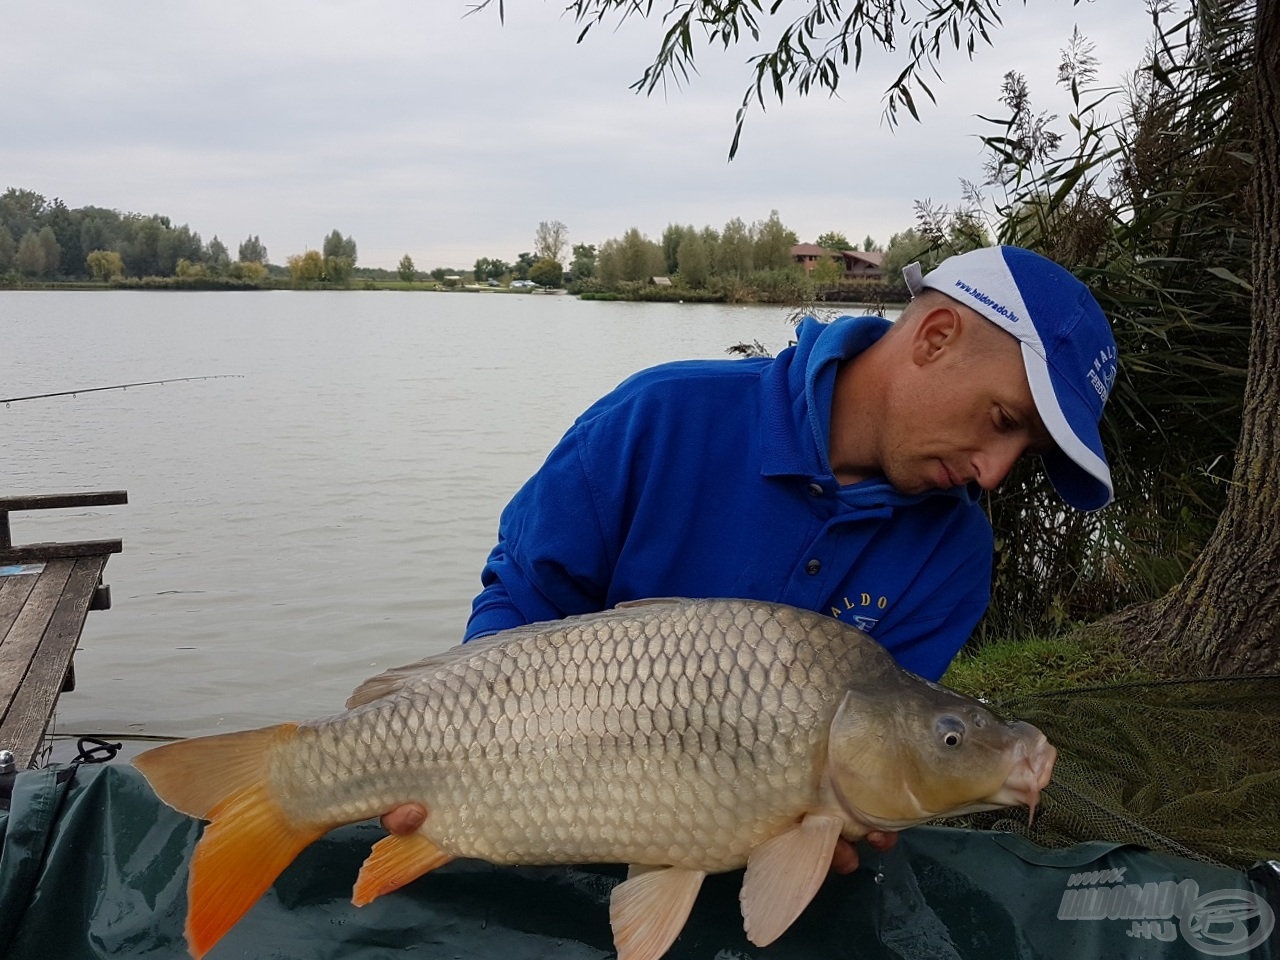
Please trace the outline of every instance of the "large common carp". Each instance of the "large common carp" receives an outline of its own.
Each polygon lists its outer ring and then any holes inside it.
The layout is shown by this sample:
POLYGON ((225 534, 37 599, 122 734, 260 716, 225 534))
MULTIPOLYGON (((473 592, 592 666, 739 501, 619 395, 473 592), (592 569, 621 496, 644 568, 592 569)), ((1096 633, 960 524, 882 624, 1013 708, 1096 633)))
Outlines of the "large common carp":
POLYGON ((375 677, 356 690, 345 713, 330 718, 172 743, 142 754, 134 761, 166 804, 210 822, 191 859, 187 935, 191 952, 199 959, 250 907, 303 848, 336 826, 377 816, 405 802, 424 803, 430 814, 418 833, 379 840, 356 880, 354 903, 369 901, 458 856, 505 864, 616 862, 632 864, 628 879, 613 890, 610 913, 620 960, 654 960, 665 952, 683 927, 705 874, 746 866, 741 897, 747 935, 760 946, 779 937, 812 899, 827 873, 837 838, 857 839, 872 830, 897 830, 946 814, 1036 802, 1051 773, 1056 751, 1032 725, 1000 721, 978 702, 904 672, 872 638, 827 616, 776 604, 730 600, 657 600, 507 631, 375 677))

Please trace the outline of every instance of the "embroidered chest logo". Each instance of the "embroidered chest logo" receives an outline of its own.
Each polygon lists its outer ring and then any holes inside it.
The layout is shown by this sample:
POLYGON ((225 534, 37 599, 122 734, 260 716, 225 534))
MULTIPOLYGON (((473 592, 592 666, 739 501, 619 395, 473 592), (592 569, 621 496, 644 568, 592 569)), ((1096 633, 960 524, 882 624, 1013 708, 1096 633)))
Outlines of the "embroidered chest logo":
POLYGON ((863 593, 844 596, 839 604, 832 605, 830 609, 831 616, 868 633, 872 632, 881 619, 880 614, 888 607, 888 598, 882 595, 877 597, 869 593, 863 593))

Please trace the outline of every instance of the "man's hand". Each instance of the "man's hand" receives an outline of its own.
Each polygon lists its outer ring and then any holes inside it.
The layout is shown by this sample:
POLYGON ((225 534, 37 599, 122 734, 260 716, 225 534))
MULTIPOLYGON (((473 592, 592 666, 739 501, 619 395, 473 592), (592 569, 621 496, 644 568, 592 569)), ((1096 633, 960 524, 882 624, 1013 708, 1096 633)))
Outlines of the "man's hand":
MULTIPOLYGON (((852 843, 842 838, 837 841, 831 864, 831 869, 834 873, 845 875, 854 872, 859 864, 859 859, 856 849, 852 843)), ((897 832, 873 831, 866 836, 867 843, 874 849, 881 852, 889 851, 897 842, 897 832)))
POLYGON ((426 821, 428 814, 427 808, 421 804, 413 803, 407 803, 396 807, 381 817, 381 825, 391 834, 400 835, 412 834, 426 821))

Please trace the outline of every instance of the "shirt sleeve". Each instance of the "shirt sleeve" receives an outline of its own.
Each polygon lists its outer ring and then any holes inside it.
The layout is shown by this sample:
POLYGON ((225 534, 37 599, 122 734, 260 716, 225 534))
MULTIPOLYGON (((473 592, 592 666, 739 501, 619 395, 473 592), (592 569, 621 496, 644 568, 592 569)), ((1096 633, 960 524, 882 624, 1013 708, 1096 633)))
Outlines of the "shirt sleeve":
POLYGON ((600 514, 582 456, 586 425, 580 421, 562 438, 542 466, 516 494, 501 514, 498 539, 481 573, 482 591, 475 597, 463 642, 508 628, 605 608, 613 560, 604 538, 600 514))

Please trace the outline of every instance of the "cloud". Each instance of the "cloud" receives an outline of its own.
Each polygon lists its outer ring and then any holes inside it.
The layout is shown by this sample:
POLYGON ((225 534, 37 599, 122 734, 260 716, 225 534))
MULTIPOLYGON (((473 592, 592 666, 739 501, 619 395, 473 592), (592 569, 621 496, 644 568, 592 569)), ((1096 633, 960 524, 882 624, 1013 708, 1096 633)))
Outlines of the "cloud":
POLYGON ((644 97, 629 90, 657 50, 661 22, 604 23, 576 45, 578 27, 553 4, 508 0, 504 25, 491 10, 468 16, 465 1, 378 0, 358 6, 328 1, 181 5, 148 0, 119 6, 69 0, 56 4, 3 4, 0 82, 8 93, 0 107, 0 187, 26 187, 68 203, 166 215, 230 246, 258 233, 276 261, 319 244, 334 227, 358 239, 362 264, 391 267, 407 251, 420 266, 467 266, 480 255, 510 259, 530 247, 539 220, 565 221, 572 242, 600 242, 635 226, 654 236, 670 221, 720 227, 728 218, 764 219, 773 209, 806 240, 829 228, 881 240, 911 224, 913 200, 956 198, 959 178, 980 173, 977 113, 995 113, 999 79, 1007 69, 1026 72, 1039 103, 1053 96, 1057 55, 1078 20, 1097 42, 1106 80, 1117 80, 1136 63, 1147 29, 1142 6, 1042 0, 1008 7, 993 49, 945 57, 936 106, 923 106, 923 124, 883 125, 881 94, 902 56, 873 56, 860 75, 845 74, 840 98, 792 96, 751 111, 737 160, 726 162, 735 111, 749 82, 749 48, 699 51, 699 72, 688 84, 644 97))

